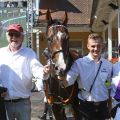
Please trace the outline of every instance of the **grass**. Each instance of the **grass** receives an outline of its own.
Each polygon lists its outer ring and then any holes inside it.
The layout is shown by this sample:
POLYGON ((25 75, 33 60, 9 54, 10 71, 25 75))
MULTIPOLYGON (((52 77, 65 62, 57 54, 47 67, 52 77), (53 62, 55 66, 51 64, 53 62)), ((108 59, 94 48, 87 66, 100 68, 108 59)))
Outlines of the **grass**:
MULTIPOLYGON (((0 11, 2 11, 2 13, 0 13, 0 21, 3 21, 8 20, 8 22, 4 22, 6 23, 4 24, 2 32, 0 30, 0 47, 3 47, 7 45, 8 43, 6 39, 6 34, 5 36, 6 30, 8 25, 14 23, 18 23, 22 25, 25 32, 27 28, 26 27, 27 22, 26 24, 26 18, 11 20, 9 21, 9 19, 16 18, 21 16, 25 16, 26 15, 26 11, 25 13, 26 9, 24 8, 1 8, 0 11)), ((25 35, 24 45, 25 43, 25 46, 27 42, 26 37, 25 35)))
POLYGON ((12 18, 20 16, 26 15, 26 8, 0 8, 0 21, 6 20, 12 18), (1 12, 2 10, 2 14, 1 12))

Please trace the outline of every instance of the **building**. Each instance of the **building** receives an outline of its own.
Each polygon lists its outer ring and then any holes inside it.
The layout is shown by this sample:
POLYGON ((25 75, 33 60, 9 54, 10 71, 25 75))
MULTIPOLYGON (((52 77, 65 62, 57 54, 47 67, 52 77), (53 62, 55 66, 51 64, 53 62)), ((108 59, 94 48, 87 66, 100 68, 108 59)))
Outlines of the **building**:
MULTIPOLYGON (((39 40, 39 48, 40 54, 47 45, 47 43, 45 39, 44 41, 45 23, 45 14, 47 9, 49 8, 51 11, 53 17, 60 18, 64 13, 64 11, 67 11, 69 19, 68 23, 68 27, 70 34, 70 42, 73 48, 79 49, 79 50, 83 55, 86 54, 87 50, 86 45, 87 36, 92 32, 99 32, 103 37, 105 41, 106 44, 107 42, 108 52, 108 57, 111 61, 112 57, 112 49, 117 49, 118 43, 119 43, 118 38, 119 31, 118 30, 119 6, 120 0, 116 1, 117 0, 75 0, 77 1, 71 0, 60 0, 62 1, 56 0, 50 0, 52 1, 44 0, 37 0, 35 1, 33 0, 34 4, 34 8, 33 10, 35 15, 32 17, 34 18, 33 23, 34 39, 39 38, 37 40, 38 42, 39 40), (39 37, 37 37, 38 36, 38 32, 36 31, 39 31, 39 37), (39 2, 39 8, 38 5, 37 5, 39 2)), ((35 43, 33 44, 37 43, 34 41, 36 40, 33 40, 35 43)), ((35 45, 34 48, 36 50, 35 45)))

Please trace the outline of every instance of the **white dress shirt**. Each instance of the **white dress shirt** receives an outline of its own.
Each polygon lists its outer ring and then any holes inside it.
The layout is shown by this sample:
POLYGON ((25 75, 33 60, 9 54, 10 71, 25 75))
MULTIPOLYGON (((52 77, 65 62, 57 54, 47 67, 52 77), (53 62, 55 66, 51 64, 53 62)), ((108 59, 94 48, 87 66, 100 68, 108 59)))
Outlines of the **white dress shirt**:
POLYGON ((43 67, 42 65, 37 58, 35 53, 32 49, 25 47, 21 47, 21 49, 16 52, 12 52, 10 51, 8 45, 7 47, 1 48, 0 51, 0 57, 1 55, 0 62, 0 82, 5 88, 6 86, 8 90, 8 94, 6 98, 7 99, 14 99, 23 98, 27 98, 31 96, 32 80, 33 75, 36 79, 37 77, 37 86, 39 90, 41 86, 40 87, 43 77, 43 67))
POLYGON ((82 57, 84 58, 79 58, 79 59, 75 61, 67 75, 67 80, 69 85, 73 85, 77 78, 77 80, 78 86, 80 90, 78 96, 78 98, 83 100, 92 101, 98 102, 103 101, 108 99, 108 89, 105 84, 106 81, 111 81, 112 65, 110 62, 103 58, 102 58, 99 60, 103 62, 102 63, 98 74, 92 89, 90 94, 89 92, 90 88, 93 83, 94 79, 99 67, 100 63, 100 61, 98 64, 92 59, 91 54, 87 54, 89 55, 82 57))

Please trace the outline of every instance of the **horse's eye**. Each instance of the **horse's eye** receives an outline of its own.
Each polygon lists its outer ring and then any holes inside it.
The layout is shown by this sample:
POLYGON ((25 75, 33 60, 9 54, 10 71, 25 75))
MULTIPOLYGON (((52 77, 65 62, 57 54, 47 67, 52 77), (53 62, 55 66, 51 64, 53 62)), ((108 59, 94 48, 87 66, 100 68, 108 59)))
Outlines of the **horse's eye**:
POLYGON ((48 42, 52 42, 53 41, 52 38, 47 38, 48 42))
POLYGON ((50 38, 47 38, 48 41, 50 41, 50 38))

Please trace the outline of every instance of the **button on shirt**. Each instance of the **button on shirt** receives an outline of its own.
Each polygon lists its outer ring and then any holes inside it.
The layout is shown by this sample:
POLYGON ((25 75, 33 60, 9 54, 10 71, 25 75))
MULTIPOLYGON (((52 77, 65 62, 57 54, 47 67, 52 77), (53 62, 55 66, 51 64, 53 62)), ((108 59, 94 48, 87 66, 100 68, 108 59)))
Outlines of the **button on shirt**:
POLYGON ((14 53, 9 50, 9 47, 5 47, 0 49, 0 57, 1 55, 0 62, 0 83, 5 87, 7 87, 8 91, 8 97, 7 95, 6 99, 11 99, 26 98, 30 97, 31 93, 32 83, 32 78, 33 76, 37 78, 37 85, 38 89, 40 89, 43 77, 43 67, 38 60, 35 53, 32 49, 24 47, 21 47, 21 49, 14 53))
POLYGON ((99 60, 103 62, 102 63, 98 74, 92 89, 90 94, 90 91, 89 93, 90 88, 93 83, 95 77, 97 73, 98 69, 100 65, 100 61, 98 64, 92 59, 91 54, 87 54, 89 55, 82 57, 84 58, 79 58, 79 59, 75 61, 67 75, 67 80, 69 85, 73 85, 76 80, 77 79, 79 90, 80 90, 78 96, 79 99, 84 100, 98 102, 103 101, 108 99, 108 89, 105 85, 106 80, 107 81, 111 81, 112 65, 110 62, 103 58, 102 58, 99 60))

